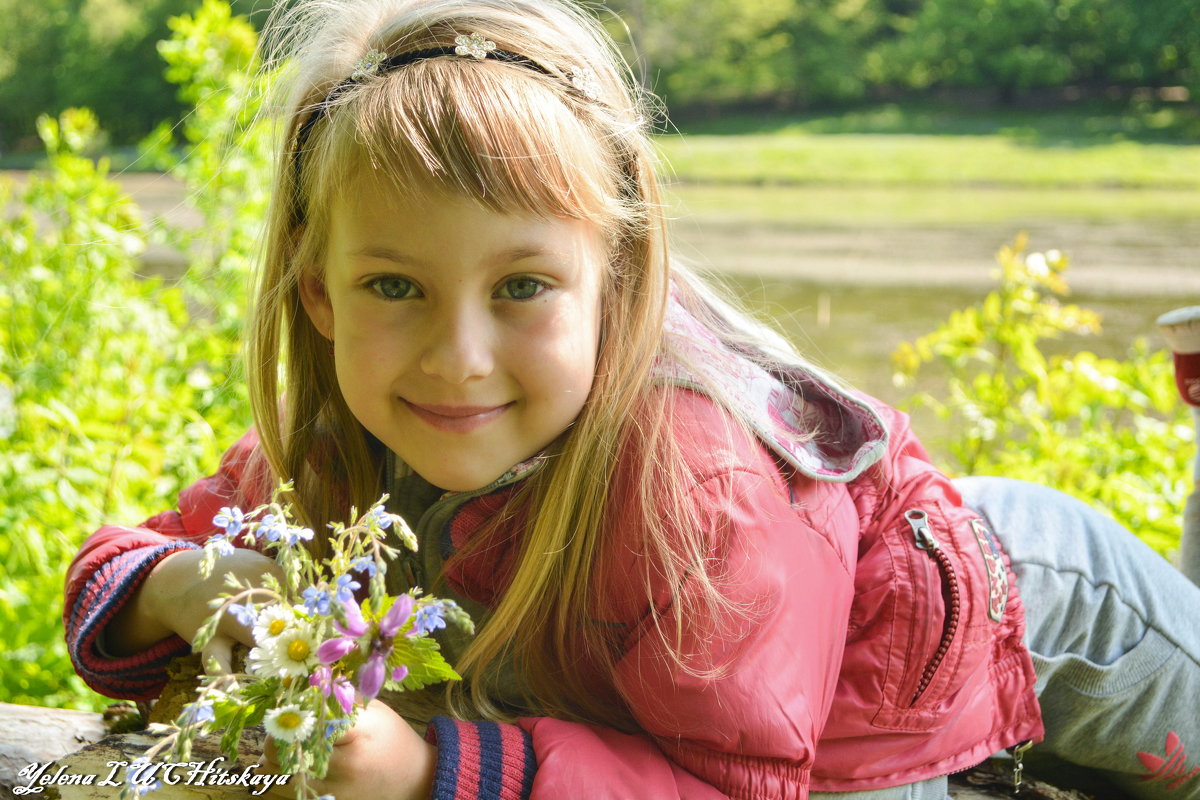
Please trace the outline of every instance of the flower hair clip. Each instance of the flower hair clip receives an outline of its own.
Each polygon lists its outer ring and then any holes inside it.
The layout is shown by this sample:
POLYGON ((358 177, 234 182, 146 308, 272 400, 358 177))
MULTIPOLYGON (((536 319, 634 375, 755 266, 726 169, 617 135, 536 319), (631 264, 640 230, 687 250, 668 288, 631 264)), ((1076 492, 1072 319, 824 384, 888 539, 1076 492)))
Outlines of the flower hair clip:
POLYGON ((584 67, 565 73, 565 76, 573 88, 590 100, 597 100, 600 95, 600 86, 598 78, 595 72, 589 68, 584 67))
POLYGON ((496 43, 487 39, 479 33, 472 33, 468 35, 458 35, 455 39, 455 53, 460 56, 469 56, 479 60, 485 59, 491 52, 496 50, 496 43))
POLYGON ((376 49, 372 48, 359 60, 354 65, 353 70, 350 76, 350 80, 354 82, 360 82, 367 77, 376 74, 380 69, 383 63, 387 58, 386 54, 376 49))

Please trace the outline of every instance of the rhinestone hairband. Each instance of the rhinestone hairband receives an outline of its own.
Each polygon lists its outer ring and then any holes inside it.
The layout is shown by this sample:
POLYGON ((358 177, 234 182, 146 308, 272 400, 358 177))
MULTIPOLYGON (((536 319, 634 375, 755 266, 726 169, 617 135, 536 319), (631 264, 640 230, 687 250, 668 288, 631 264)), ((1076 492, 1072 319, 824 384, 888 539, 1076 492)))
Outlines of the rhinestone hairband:
MULTIPOLYGON (((354 86, 375 75, 386 74, 401 67, 421 61, 442 57, 455 56, 479 60, 492 59, 525 67, 550 77, 556 77, 554 73, 530 58, 513 52, 497 48, 496 44, 478 33, 456 36, 454 47, 444 46, 405 52, 390 57, 376 49, 372 49, 356 63, 349 78, 336 85, 316 107, 297 132, 295 152, 299 173, 299 158, 315 125, 344 93, 354 86)), ((588 99, 595 100, 599 97, 599 85, 595 72, 585 67, 562 73, 570 89, 588 99)))

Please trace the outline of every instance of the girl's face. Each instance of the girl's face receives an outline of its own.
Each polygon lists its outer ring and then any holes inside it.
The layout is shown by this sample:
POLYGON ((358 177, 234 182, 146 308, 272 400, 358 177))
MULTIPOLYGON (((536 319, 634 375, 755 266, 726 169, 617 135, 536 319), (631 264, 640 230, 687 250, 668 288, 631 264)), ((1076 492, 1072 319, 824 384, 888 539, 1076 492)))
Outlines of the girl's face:
POLYGON ((488 210, 469 199, 425 192, 404 195, 366 179, 331 208, 331 231, 323 274, 307 273, 300 284, 303 303, 316 328, 333 341, 338 383, 349 408, 363 426, 427 481, 449 491, 481 489, 516 464, 544 449, 574 421, 585 404, 595 373, 600 330, 600 292, 606 265, 602 238, 596 226, 588 222, 507 215, 488 210))

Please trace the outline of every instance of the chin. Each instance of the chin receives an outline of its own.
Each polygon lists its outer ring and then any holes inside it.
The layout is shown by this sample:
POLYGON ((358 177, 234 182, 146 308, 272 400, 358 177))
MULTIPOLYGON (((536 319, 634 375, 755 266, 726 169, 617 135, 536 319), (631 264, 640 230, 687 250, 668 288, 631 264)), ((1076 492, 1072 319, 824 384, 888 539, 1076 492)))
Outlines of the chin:
POLYGON ((468 492, 482 489, 504 474, 504 471, 493 473, 472 473, 433 471, 428 474, 415 469, 426 481, 441 489, 451 492, 468 492))

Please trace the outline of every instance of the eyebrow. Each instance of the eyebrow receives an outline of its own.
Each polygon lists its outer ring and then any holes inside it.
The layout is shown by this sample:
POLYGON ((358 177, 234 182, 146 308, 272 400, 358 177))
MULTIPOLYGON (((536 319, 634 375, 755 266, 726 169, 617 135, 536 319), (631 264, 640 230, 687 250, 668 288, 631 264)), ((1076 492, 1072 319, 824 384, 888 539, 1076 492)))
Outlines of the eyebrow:
MULTIPOLYGON (((352 252, 352 255, 379 259, 410 266, 425 266, 424 262, 390 247, 378 245, 368 245, 352 252)), ((519 245, 499 252, 495 255, 493 260, 500 263, 510 263, 525 259, 541 257, 549 255, 555 255, 555 251, 551 251, 535 245, 523 246, 519 245)))

